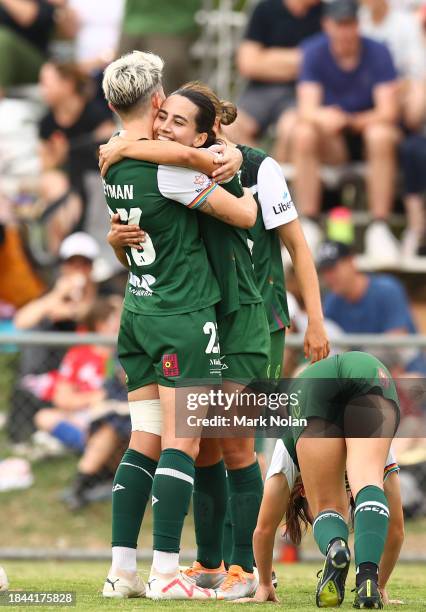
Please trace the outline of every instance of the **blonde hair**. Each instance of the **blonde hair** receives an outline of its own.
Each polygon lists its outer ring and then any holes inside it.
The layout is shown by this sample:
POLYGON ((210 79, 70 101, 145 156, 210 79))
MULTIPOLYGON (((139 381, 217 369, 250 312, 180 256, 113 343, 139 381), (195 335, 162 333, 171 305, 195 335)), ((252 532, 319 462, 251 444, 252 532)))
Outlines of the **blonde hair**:
POLYGON ((162 86, 162 74, 164 62, 159 56, 148 52, 134 51, 112 62, 104 71, 102 86, 106 98, 118 111, 129 112, 135 107, 146 104, 152 94, 162 86))
POLYGON ((232 102, 225 100, 221 100, 209 86, 200 81, 192 81, 183 85, 180 89, 183 90, 191 90, 202 94, 210 99, 215 108, 216 116, 220 121, 221 124, 226 125, 230 125, 235 121, 238 112, 236 107, 232 102))

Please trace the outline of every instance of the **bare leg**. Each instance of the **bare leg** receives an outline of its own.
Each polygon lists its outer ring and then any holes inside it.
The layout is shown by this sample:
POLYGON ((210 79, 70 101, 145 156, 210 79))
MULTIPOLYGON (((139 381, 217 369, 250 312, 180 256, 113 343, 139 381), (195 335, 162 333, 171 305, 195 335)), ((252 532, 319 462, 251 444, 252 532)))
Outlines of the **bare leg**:
POLYGON ((367 191, 369 206, 372 214, 375 219, 387 219, 392 209, 395 189, 396 169, 396 148, 399 138, 399 132, 395 127, 382 124, 374 124, 367 127, 363 135, 366 147, 368 165, 367 184, 367 191))
POLYGON ((276 140, 274 150, 274 156, 277 161, 282 162, 288 161, 291 157, 291 144, 295 127, 298 117, 296 109, 291 109, 284 112, 279 119, 276 126, 276 140))
POLYGON ((344 477, 346 458, 346 450, 344 438, 327 438, 309 437, 302 435, 298 440, 296 449, 301 473, 307 499, 313 516, 317 516, 320 512, 330 509, 334 510, 343 516, 347 515, 347 498, 344 477))
POLYGON ((79 462, 78 468, 81 473, 90 474, 96 474, 108 461, 117 449, 118 441, 118 437, 114 429, 110 425, 106 424, 101 427, 92 435, 88 439, 84 453, 79 462))

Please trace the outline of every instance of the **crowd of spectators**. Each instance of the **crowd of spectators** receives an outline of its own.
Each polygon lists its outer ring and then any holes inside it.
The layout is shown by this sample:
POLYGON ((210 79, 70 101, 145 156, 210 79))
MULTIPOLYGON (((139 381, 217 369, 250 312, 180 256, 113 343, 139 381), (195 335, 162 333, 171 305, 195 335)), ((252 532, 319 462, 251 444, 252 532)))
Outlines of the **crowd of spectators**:
POLYGON ((423 193, 425 189, 424 173, 418 171, 425 159, 424 133, 426 116, 426 11, 423 3, 407 3, 388 0, 333 0, 321 3, 315 0, 264 0, 255 6, 236 58, 240 74, 250 81, 239 100, 239 118, 231 130, 235 141, 257 142, 267 128, 274 125, 275 155, 280 162, 290 161, 294 167, 293 190, 299 212, 306 217, 305 226, 314 246, 320 242, 319 222, 324 203, 320 170, 322 163, 338 167, 353 161, 365 161, 366 200, 371 220, 365 234, 365 251, 372 263, 396 265, 401 255, 408 258, 419 254, 425 238, 424 206, 423 193), (402 172, 402 192, 407 220, 401 243, 396 238, 390 225, 390 218, 401 192, 398 179, 402 172))
MULTIPOLYGON (((353 161, 364 162, 365 199, 369 222, 363 237, 369 263, 395 265, 425 252, 426 128, 426 13, 424 2, 413 0, 260 0, 247 15, 247 27, 235 55, 235 70, 245 81, 237 98, 239 118, 229 128, 232 141, 269 148, 278 161, 292 166, 291 189, 317 262, 324 290, 324 307, 331 336, 342 332, 413 334, 417 330, 403 286, 391 275, 368 275, 358 269, 351 241, 355 232, 346 233, 346 242, 322 242, 328 201, 322 182, 323 164, 344 168, 353 161), (397 235, 392 224, 395 209, 404 215, 403 232, 397 235)), ((35 172, 20 171, 27 160, 19 159, 13 172, 8 171, 14 143, 2 137, 6 122, 0 123, 0 330, 85 331, 116 333, 117 319, 104 318, 105 308, 116 315, 119 310, 113 296, 123 294, 125 275, 106 243, 108 223, 97 163, 97 149, 117 128, 100 89, 103 68, 116 56, 136 48, 156 52, 165 59, 165 91, 172 92, 186 81, 197 76, 189 51, 197 35, 196 12, 208 4, 198 0, 104 0, 102 4, 80 0, 0 0, 0 108, 7 103, 31 105, 32 125, 17 121, 15 137, 28 142, 28 157, 35 155, 35 172)), ((123 374, 109 348, 25 346, 20 351, 6 428, 13 445, 42 439, 55 449, 52 437, 81 455, 77 476, 65 500, 73 509, 86 504, 93 481, 114 472, 113 449, 127 442, 130 419, 126 413, 123 374)), ((426 365, 423 352, 403 350, 398 365, 402 372, 426 374, 426 365)), ((299 309, 293 327, 303 331, 303 314, 299 309)))

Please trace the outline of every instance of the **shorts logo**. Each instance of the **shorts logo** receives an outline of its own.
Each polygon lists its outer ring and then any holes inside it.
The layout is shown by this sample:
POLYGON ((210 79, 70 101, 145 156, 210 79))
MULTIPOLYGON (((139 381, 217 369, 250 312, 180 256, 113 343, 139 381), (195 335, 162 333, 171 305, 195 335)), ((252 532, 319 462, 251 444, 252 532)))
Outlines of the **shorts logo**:
POLYGON ((390 384, 389 376, 387 374, 382 368, 378 368, 378 375, 379 381, 383 387, 387 388, 390 384))
POLYGON ((162 363, 163 371, 164 376, 169 377, 179 376, 180 372, 178 362, 178 357, 176 353, 172 354, 167 354, 163 355, 162 359, 162 363))

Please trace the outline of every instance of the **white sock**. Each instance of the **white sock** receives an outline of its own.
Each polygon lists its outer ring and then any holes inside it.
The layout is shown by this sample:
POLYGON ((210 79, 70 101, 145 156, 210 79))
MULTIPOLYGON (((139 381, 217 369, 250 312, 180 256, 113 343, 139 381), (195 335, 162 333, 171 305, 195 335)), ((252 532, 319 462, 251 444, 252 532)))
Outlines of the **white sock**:
POLYGON ((132 548, 115 546, 112 549, 112 570, 122 570, 130 572, 137 572, 136 549, 132 548))
POLYGON ((174 553, 158 551, 154 550, 153 557, 153 568, 158 572, 164 574, 174 574, 178 572, 179 568, 179 553, 174 553))

